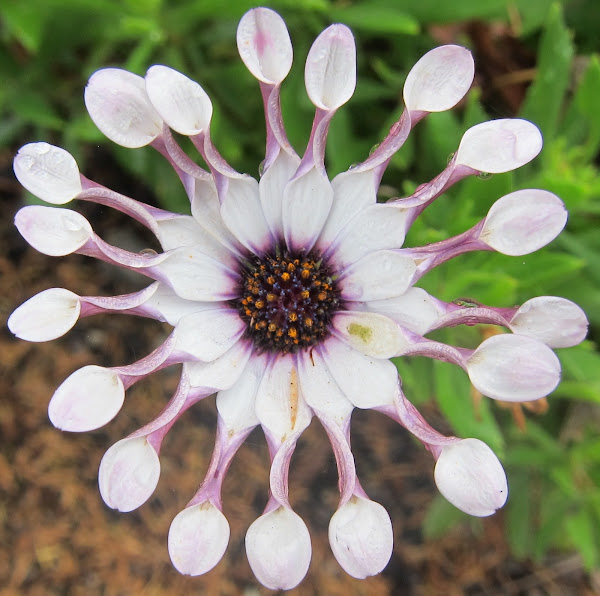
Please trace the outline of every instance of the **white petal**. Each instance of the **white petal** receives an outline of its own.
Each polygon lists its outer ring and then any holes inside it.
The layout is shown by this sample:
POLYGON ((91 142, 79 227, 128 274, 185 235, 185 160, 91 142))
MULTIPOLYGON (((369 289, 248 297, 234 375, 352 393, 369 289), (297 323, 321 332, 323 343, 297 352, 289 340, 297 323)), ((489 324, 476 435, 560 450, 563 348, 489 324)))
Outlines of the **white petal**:
POLYGON ((406 224, 406 211, 396 206, 388 204, 374 204, 361 211, 360 215, 351 220, 338 237, 332 246, 332 261, 340 268, 351 264, 372 251, 386 249, 397 249, 401 247, 404 241, 406 224))
POLYGON ((237 343, 220 357, 210 362, 193 362, 185 363, 184 367, 188 376, 190 386, 195 387, 208 387, 217 390, 229 389, 238 380, 244 369, 252 352, 252 348, 251 344, 239 340, 237 343))
POLYGON ((172 251, 158 267, 161 272, 177 295, 186 300, 199 301, 220 301, 234 298, 236 294, 236 285, 235 274, 222 263, 193 247, 184 247, 172 251))
POLYGON ((180 573, 193 576, 201 575, 209 571, 221 560, 228 544, 230 533, 230 527, 223 513, 208 501, 188 507, 179 513, 174 519, 169 529, 168 542, 169 555, 174 566, 180 573))
POLYGON ((148 500, 157 486, 160 474, 160 464, 158 455, 152 446, 145 437, 122 439, 116 443, 106 452, 101 461, 99 471, 99 487, 102 498, 109 507, 124 512, 132 511, 148 500))
POLYGON ((578 344, 585 339, 588 329, 588 322, 584 311, 576 304, 563 298, 548 296, 541 296, 529 300, 522 305, 510 321, 510 327, 513 332, 534 338, 552 348, 570 347, 578 344))
POLYGON ((566 223, 568 215, 563 203, 560 199, 548 191, 536 189, 525 189, 508 194, 496 201, 488 213, 482 230, 480 234, 480 239, 499 252, 513 256, 528 254, 537 250, 549 243, 561 232, 566 223))
POLYGON ((542 147, 542 137, 538 128, 529 121, 518 119, 498 119, 479 124, 467 130, 463 136, 455 157, 456 163, 464 165, 478 171, 490 173, 501 173, 510 171, 522 166, 530 161, 538 155, 542 147))
POLYGON ((280 507, 256 519, 249 528, 246 537, 246 550, 248 559, 253 572, 259 581, 268 588, 275 590, 288 590, 298 585, 305 576, 309 566, 312 552, 309 533, 305 524, 299 516, 291 510, 284 507, 280 507))
POLYGON ((365 304, 365 310, 382 314, 391 318, 407 329, 421 335, 427 333, 439 318, 439 313, 429 294, 424 289, 413 287, 407 290, 404 294, 391 298, 383 300, 370 301, 365 304))
POLYGON ((150 144, 162 131, 162 121, 150 102, 146 92, 145 83, 143 78, 124 70, 113 68, 107 68, 95 72, 90 78, 85 90, 84 97, 87 109, 96 126, 110 139, 116 143, 125 147, 132 148, 141 147, 150 144))
POLYGON ((195 135, 209 129, 212 112, 212 104, 209 97, 199 84, 174 69, 161 65, 154 65, 148 71, 145 78, 146 91, 151 102, 158 113, 170 128, 183 135, 195 135))
POLYGON ((409 73, 406 80, 403 93, 406 106, 409 111, 438 112, 448 110, 458 103, 468 91, 473 80, 474 72, 474 63, 470 51, 463 47, 452 45, 446 45, 434 49, 425 54, 413 67, 409 73))
POLYGON ((61 430, 73 432, 85 432, 99 428, 113 419, 120 410, 124 402, 125 392, 121 378, 112 370, 93 365, 88 365, 74 372, 57 388, 50 402, 48 410, 49 417, 53 425, 61 430))
POLYGON ((313 44, 307 57, 305 72, 305 82, 308 95, 312 103, 319 108, 326 110, 335 110, 348 101, 353 95, 356 84, 356 50, 354 38, 349 28, 344 25, 336 24, 330 26, 319 35, 313 44))
POLYGON ((258 182, 249 176, 242 178, 229 178, 228 183, 228 189, 222 204, 220 213, 223 221, 227 227, 240 243, 256 254, 261 254, 271 248, 272 237, 261 207, 258 185, 258 182))
POLYGON ((361 172, 348 171, 337 175, 331 183, 334 194, 331 209, 318 241, 319 250, 323 251, 327 248, 349 221, 365 208, 377 202, 375 174, 373 169, 369 169, 361 172))
POLYGON ((324 414, 327 418, 336 422, 340 425, 344 423, 350 415, 353 409, 353 405, 342 391, 331 375, 326 363, 317 350, 311 350, 310 355, 303 352, 299 358, 299 372, 302 394, 308 405, 318 414, 324 414))
POLYGON ((83 246, 93 234, 90 224, 83 216, 76 212, 66 209, 32 205, 23 208, 16 213, 15 224, 21 234, 30 245, 40 252, 52 256, 63 256, 74 252, 83 246))
POLYGON ((282 213, 284 234, 287 245, 291 250, 301 250, 310 251, 321 231, 331 208, 333 197, 333 191, 329 180, 318 172, 316 168, 311 168, 308 172, 293 180, 286 186, 283 197, 283 209, 282 213))
POLYGON ((508 488, 505 472, 500 462, 489 446, 477 439, 472 439, 461 440, 444 446, 436 464, 434 474, 436 485, 444 497, 457 508, 470 515, 482 517, 491 515, 505 504, 508 496, 508 488))
POLYGON ((307 427, 310 422, 312 414, 300 392, 298 374, 292 358, 288 356, 275 359, 271 367, 266 370, 256 395, 256 414, 262 426, 266 428, 283 442, 289 435, 300 432, 307 427))
POLYGON ((467 370, 472 383, 483 394, 491 398, 510 402, 530 401, 546 396, 555 389, 560 380, 560 362, 552 350, 537 340, 520 335, 501 334, 491 337, 484 341, 466 361, 467 370))
POLYGON ((191 313, 218 308, 218 303, 212 302, 202 302, 190 300, 186 300, 176 295, 170 287, 163 283, 158 283, 156 290, 144 304, 144 308, 151 312, 156 319, 167 322, 172 326, 176 326, 181 318, 191 313))
POLYGON ((190 314, 182 318, 175 330, 175 345, 174 350, 188 354, 194 358, 206 362, 212 361, 221 356, 235 344, 245 329, 245 324, 235 311, 227 309, 217 309, 215 310, 203 311, 190 314))
POLYGON ((388 360, 382 359, 374 359, 366 356, 342 342, 330 337, 325 344, 324 357, 333 377, 347 398, 357 407, 363 409, 373 408, 388 404, 393 404, 398 390, 398 373, 394 364, 388 360))
POLYGON ((255 411, 256 393, 265 370, 265 362, 263 357, 253 355, 246 366, 237 382, 229 389, 220 391, 217 396, 216 403, 218 412, 225 424, 230 434, 238 434, 246 429, 251 428, 260 423, 255 411))
POLYGON ((293 156, 284 151, 280 151, 277 157, 273 163, 266 171, 260 180, 259 185, 259 189, 261 205, 266 219, 274 237, 279 239, 283 239, 283 222, 282 218, 283 198, 284 189, 296 171, 300 161, 296 156, 293 156))
POLYGON ((378 503, 359 497, 354 496, 348 502, 338 509, 331 519, 329 526, 329 540, 333 553, 341 567, 350 575, 356 578, 361 579, 378 574, 383 570, 390 560, 393 549, 393 534, 391 520, 386 510, 378 503))
POLYGON ((241 18, 237 31, 237 45, 240 56, 248 69, 257 79, 265 83, 274 84, 281 83, 288 74, 292 64, 293 54, 292 45, 286 25, 278 13, 270 9, 261 7, 250 10, 241 18))
POLYGON ((34 342, 48 341, 60 337, 69 331, 78 320, 81 307, 79 297, 75 294, 65 289, 59 288, 52 288, 41 292, 32 297, 15 310, 9 318, 7 324, 12 333, 21 339, 34 342))
POLYGON ((354 311, 342 311, 333 316, 333 324, 338 336, 351 347, 365 355, 380 359, 388 359, 400 353, 407 344, 406 340, 396 324, 386 316, 374 313, 354 311))
POLYGON ((19 151, 15 157, 13 164, 15 174, 20 183, 30 192, 44 201, 55 204, 63 204, 67 203, 77 196, 82 190, 80 175, 77 164, 72 155, 63 149, 43 142, 26 144, 19 151))
POLYGON ((413 259, 398 252, 386 250, 384 251, 375 251, 365 256, 345 270, 340 279, 342 299, 353 301, 385 299, 401 295, 410 287, 417 267, 413 259))

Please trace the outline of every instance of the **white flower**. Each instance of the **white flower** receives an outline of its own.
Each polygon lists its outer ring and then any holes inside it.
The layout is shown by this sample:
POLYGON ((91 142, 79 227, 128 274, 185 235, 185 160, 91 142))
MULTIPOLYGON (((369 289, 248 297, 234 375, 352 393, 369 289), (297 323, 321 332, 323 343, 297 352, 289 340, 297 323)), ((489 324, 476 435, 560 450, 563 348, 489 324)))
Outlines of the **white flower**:
POLYGON ((13 334, 30 341, 51 340, 67 332, 79 318, 113 311, 168 321, 174 330, 164 343, 137 363, 108 369, 89 365, 73 373, 56 391, 49 406, 50 419, 60 430, 85 431, 104 425, 120 411, 128 387, 165 366, 183 364, 179 388, 157 418, 111 447, 102 460, 98 477, 102 496, 108 506, 127 512, 146 502, 159 482, 161 442, 173 424, 193 404, 215 393, 218 413, 216 444, 211 463, 198 492, 171 525, 168 543, 173 564, 182 574, 202 575, 218 563, 229 541, 229 525, 222 511, 221 486, 235 452, 257 425, 262 426, 271 455, 270 496, 264 513, 248 529, 246 545, 249 562, 259 581, 273 589, 289 589, 300 583, 310 565, 311 547, 308 529, 288 502, 288 471, 296 443, 314 416, 323 426, 332 444, 339 472, 340 503, 328 529, 333 553, 348 574, 361 578, 381 572, 394 548, 391 521, 382 506, 368 499, 358 480, 348 436, 353 408, 373 408, 395 419, 426 445, 436 459, 435 478, 441 492, 458 507, 474 515, 488 515, 503 505, 507 495, 506 476, 495 454, 481 441, 443 436, 429 426, 403 393, 391 357, 417 354, 452 362, 464 369, 477 389, 495 400, 523 401, 544 397, 559 383, 560 366, 551 348, 574 345, 584 338, 588 322, 580 308, 565 300, 551 297, 535 298, 513 309, 443 303, 413 285, 430 269, 467 251, 494 250, 511 255, 527 254, 552 241, 567 222, 561 199, 543 190, 521 190, 500 198, 484 220, 460 236, 421 248, 402 248, 406 232, 422 210, 459 179, 482 172, 505 172, 529 162, 541 149, 541 137, 535 125, 521 120, 499 120, 481 124, 467 131, 446 170, 411 196, 380 204, 375 194, 387 164, 417 122, 431 112, 450 109, 467 93, 473 79, 473 59, 464 47, 446 46, 430 51, 409 72, 404 89, 405 111, 378 148, 362 163, 329 181, 324 164, 326 136, 334 112, 351 98, 356 84, 355 41, 348 27, 333 24, 318 37, 308 55, 305 72, 307 94, 317 110, 306 152, 300 159, 286 138, 278 93, 292 63, 292 45, 283 19, 268 8, 248 11, 239 24, 237 41, 242 60, 259 81, 265 105, 267 132, 266 158, 260 181, 234 170, 219 154, 210 137, 212 103, 200 85, 164 65, 151 66, 145 79, 115 68, 92 74, 84 96, 91 118, 110 139, 126 147, 153 146, 171 163, 190 199, 192 217, 174 214, 139 203, 83 177, 70 153, 42 142, 24 146, 15 157, 14 170, 23 186, 49 203, 64 204, 76 199, 97 202, 123 211, 155 233, 164 252, 137 255, 106 243, 84 217, 71 209, 29 206, 17 212, 15 222, 24 239, 47 255, 84 254, 137 272, 153 280, 144 290, 116 297, 81 296, 60 288, 47 289, 17 308, 8 321, 13 334), (514 333, 492 337, 473 350, 444 345, 424 336, 440 327, 480 322, 499 324, 514 333), (168 127, 190 138, 211 171, 204 171, 179 147, 168 127))

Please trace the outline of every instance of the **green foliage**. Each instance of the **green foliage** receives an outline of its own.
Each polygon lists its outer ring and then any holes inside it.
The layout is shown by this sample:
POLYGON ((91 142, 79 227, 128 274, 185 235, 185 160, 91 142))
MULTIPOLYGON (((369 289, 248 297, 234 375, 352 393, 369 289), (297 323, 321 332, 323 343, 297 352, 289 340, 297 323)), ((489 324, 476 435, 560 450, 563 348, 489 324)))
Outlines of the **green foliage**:
MULTIPOLYGON (((536 55, 536 71, 518 116, 535 121, 544 133, 545 149, 534 163, 513 173, 463 181, 427 209, 411 230, 407 244, 433 243, 465 230, 480 220, 498 197, 520 188, 545 188, 561 196, 571 213, 567 229, 550 247, 518 259, 488 253, 467 255, 435 270, 419 284, 443 300, 469 297, 494 306, 510 306, 540 294, 564 296, 582 305, 592 322, 591 340, 573 349, 560 350, 564 381, 549 399, 551 409, 543 416, 529 415, 525 431, 517 430, 509 413, 490 400, 475 401, 466 375, 454 366, 417 358, 398 360, 405 392, 417 405, 433 399, 457 435, 482 438, 500 454, 506 465, 511 489, 506 516, 507 534, 515 556, 541 558, 551 549, 577 550, 589 569, 600 567, 600 359, 595 342, 600 324, 600 178, 598 170, 600 142, 600 67, 596 0, 464 0, 447 4, 434 0, 274 0, 268 4, 283 14, 290 28, 297 60, 281 92, 285 121, 292 144, 301 152, 309 135, 313 109, 304 92, 303 60, 316 34, 331 21, 347 23, 357 34, 359 76, 356 95, 332 122, 327 153, 331 173, 338 172, 363 159, 400 115, 402 83, 411 65, 445 35, 453 35, 454 25, 477 19, 512 30, 521 46, 536 55)), ((103 146, 122 170, 152 190, 161 206, 178 212, 187 209, 187 201, 170 169, 152 150, 124 151, 105 140, 86 115, 81 95, 88 76, 98 68, 115 65, 143 74, 152 63, 165 63, 199 81, 214 101, 213 137, 222 154, 240 170, 256 175, 264 147, 263 115, 258 86, 237 57, 234 38, 237 19, 256 2, 249 0, 103 0, 6 0, 0 4, 0 148, 12 152, 22 143, 41 139, 64 146, 77 157, 85 173, 90 144, 103 146)), ((466 128, 491 117, 513 116, 494 104, 489 115, 481 104, 481 90, 475 85, 461 109, 429 116, 391 162, 384 180, 389 196, 404 195, 442 170, 466 128)), ((424 528, 432 538, 466 518, 443 500, 435 499, 424 528)), ((445 330, 443 341, 471 348, 481 341, 485 328, 445 330)), ((456 40, 469 46, 471 40, 462 32, 456 40)))

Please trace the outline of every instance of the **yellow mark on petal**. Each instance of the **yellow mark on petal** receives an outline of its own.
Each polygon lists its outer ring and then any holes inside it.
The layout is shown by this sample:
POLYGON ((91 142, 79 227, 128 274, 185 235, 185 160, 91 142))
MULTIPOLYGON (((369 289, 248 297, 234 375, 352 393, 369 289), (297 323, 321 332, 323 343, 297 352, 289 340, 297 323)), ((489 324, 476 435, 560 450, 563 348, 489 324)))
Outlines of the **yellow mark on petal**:
POLYGON ((297 417, 298 411, 299 392, 298 383, 298 376, 295 367, 292 367, 290 377, 290 412, 291 428, 293 429, 295 425, 297 417))
POLYGON ((372 340, 373 332, 372 328, 356 323, 351 323, 347 328, 349 334, 356 337, 361 340, 364 344, 368 344, 372 340))

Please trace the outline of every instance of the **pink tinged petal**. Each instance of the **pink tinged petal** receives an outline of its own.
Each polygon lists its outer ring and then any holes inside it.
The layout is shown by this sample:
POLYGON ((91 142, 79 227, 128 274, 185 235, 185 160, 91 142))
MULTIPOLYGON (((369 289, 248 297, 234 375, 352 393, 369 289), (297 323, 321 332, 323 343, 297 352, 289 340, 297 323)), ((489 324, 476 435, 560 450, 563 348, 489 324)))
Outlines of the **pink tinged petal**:
POLYGON ((440 317, 440 314, 431 296, 422 288, 411 287, 404 294, 391 298, 366 302, 364 306, 365 310, 386 315, 407 329, 419 335, 423 335, 433 328, 440 317))
POLYGON ((7 325, 14 335, 26 341, 39 342, 55 339, 64 335, 74 326, 80 316, 81 304, 79 297, 75 294, 65 289, 59 288, 52 288, 41 292, 32 297, 15 310, 8 319, 7 325))
POLYGON ((238 380, 244 369, 249 359, 252 352, 252 346, 249 342, 239 341, 226 352, 218 358, 210 362, 195 362, 185 363, 184 367, 189 378, 190 387, 209 387, 218 390, 229 389, 238 380))
POLYGON ((368 207, 362 211, 360 215, 351 220, 328 250, 334 264, 339 268, 350 265, 362 257, 375 250, 392 249, 397 249, 401 247, 405 239, 407 214, 403 208, 388 204, 376 204, 368 207))
POLYGON ((241 244, 256 254, 261 254, 269 248, 273 240, 266 220, 261 207, 258 182, 249 176, 245 176, 241 178, 229 178, 226 193, 222 203, 220 212, 223 221, 229 230, 241 244))
POLYGON ((472 83, 474 75, 474 62, 470 51, 463 47, 452 45, 446 45, 434 49, 425 54, 413 67, 409 73, 406 80, 403 93, 406 106, 409 111, 438 112, 448 110, 454 106, 462 99, 469 89, 472 83))
POLYGON ((588 331, 588 321, 584 312, 578 305, 564 298, 549 296, 541 296, 529 300, 520 307, 510 321, 510 329, 515 333, 534 338, 552 348, 561 348, 575 346, 585 339, 588 331))
POLYGON ((331 183, 334 194, 331 209, 318 241, 319 248, 323 253, 348 222, 365 208, 376 203, 376 183, 374 171, 371 169, 360 172, 347 171, 337 175, 331 183))
POLYGON ((360 579, 375 575, 381 572, 389 562, 393 549, 393 534, 391 521, 388 513, 380 504, 361 497, 353 496, 348 502, 338 509, 331 519, 329 526, 329 540, 333 553, 341 567, 351 576, 360 579))
POLYGON ((388 359, 400 353, 409 344, 396 324, 389 318, 381 314, 355 311, 343 311, 336 314, 333 319, 333 326, 338 337, 351 347, 365 355, 379 359, 388 359))
POLYGON ((494 336, 484 341, 466 361, 467 372, 475 388, 488 397, 504 401, 516 402, 536 400, 551 393, 559 383, 561 370, 560 363, 553 351, 541 342, 524 336, 503 334, 494 336))
POLYGON ((103 134, 116 143, 125 147, 134 148, 145 146, 151 143, 161 132, 163 123, 160 117, 150 102, 146 92, 145 82, 143 78, 124 70, 113 68, 107 68, 95 72, 90 78, 85 90, 84 97, 87 109, 93 121, 103 134))
POLYGON ((313 167, 308 172, 290 181, 284 190, 282 212, 284 236, 289 249, 310 251, 320 234, 329 213, 333 200, 333 191, 329 180, 313 167))
POLYGON ((171 251, 157 268, 161 275, 161 279, 167 282, 178 296, 186 300, 197 301, 220 301, 234 298, 236 294, 236 276, 234 272, 218 261, 193 247, 185 247, 171 251))
POLYGON ((517 256, 531 253, 541 248, 556 238, 566 224, 568 214, 562 201, 553 194, 545 190, 533 189, 525 189, 508 194, 496 201, 488 213, 478 238, 497 251, 512 256, 517 256))
POLYGON ((339 24, 329 26, 319 35, 313 44, 308 54, 305 69, 305 82, 308 95, 311 101, 315 106, 324 110, 335 110, 347 102, 353 95, 356 85, 356 49, 353 35, 347 26, 339 24))
POLYGON ((399 252, 386 250, 382 251, 375 251, 365 256, 345 270, 340 277, 341 293, 343 299, 351 301, 374 300, 389 298, 403 294, 411 285, 416 269, 415 263, 413 259, 399 252))
POLYGON ((301 433, 310 424, 312 413, 300 391, 298 375, 298 371, 292 357, 288 355, 274 360, 272 364, 265 372, 256 395, 256 414, 262 426, 283 443, 289 435, 301 433))
POLYGON ((506 476, 501 463, 488 445, 477 439, 469 438, 444 445, 435 467, 434 477, 437 486, 443 496, 457 508, 472 516, 485 517, 493 514, 506 503, 508 495, 508 489, 506 476))
POLYGON ((168 542, 169 555, 174 566, 181 574, 198 576, 208 572, 219 563, 227 547, 230 535, 230 528, 226 518, 221 511, 209 502, 205 502, 188 507, 179 513, 174 519, 169 529, 168 542))
POLYGON ((250 359, 236 383, 229 389, 220 391, 217 396, 216 403, 219 416, 223 421, 229 433, 240 434, 246 429, 252 428, 259 424, 255 406, 257 390, 265 371, 265 361, 264 357, 253 355, 250 359))
POLYGON ((278 508, 256 519, 249 528, 245 539, 247 556, 251 569, 258 580, 266 587, 275 590, 289 590, 298 585, 306 575, 310 562, 312 551, 309 533, 306 525, 298 515, 290 509, 283 507, 278 508))
POLYGON ((67 203, 77 196, 82 190, 81 180, 79 170, 76 162, 72 155, 63 149, 43 142, 26 144, 19 151, 15 157, 13 164, 15 174, 20 183, 30 192, 44 201, 54 204, 63 204, 67 203))
POLYGON ((277 157, 273 163, 266 171, 260 180, 259 185, 259 190, 260 200, 263 212, 272 234, 274 238, 282 239, 284 234, 282 214, 282 198, 284 193, 284 189, 296 171, 300 162, 299 158, 284 151, 280 151, 277 157))
POLYGON ((349 418, 354 407, 333 377, 326 362, 316 348, 310 354, 302 352, 298 358, 299 368, 300 387, 307 404, 317 415, 326 417, 340 426, 349 418))
POLYGON ((479 124, 467 130, 463 136, 455 157, 456 164, 467 166, 477 171, 492 173, 504 173, 518 168, 529 162, 539 154, 543 143, 541 134, 538 128, 529 121, 518 119, 498 119, 479 124))
POLYGON ((279 14, 272 10, 263 7, 250 10, 241 18, 237 31, 237 45, 240 56, 248 69, 259 81, 272 85, 281 83, 288 74, 292 64, 293 54, 292 44, 285 23, 279 14))
POLYGON ((114 370, 104 368, 94 365, 88 365, 74 372, 57 388, 49 404, 48 413, 50 420, 55 427, 65 431, 74 432, 85 432, 102 427, 115 417, 123 405, 125 394, 125 390, 120 377, 114 370))
POLYGON ((156 290, 144 304, 143 307, 145 311, 158 320, 166 322, 175 327, 183 316, 194 313, 206 310, 212 310, 218 307, 218 303, 212 302, 202 302, 184 299, 175 294, 171 288, 162 283, 157 283, 156 290))
POLYGON ((189 314, 182 318, 174 331, 175 343, 173 350, 201 361, 207 362, 212 361, 221 356, 235 344, 242 334, 246 326, 235 311, 227 309, 217 309, 189 314))
POLYGON ((160 474, 160 463, 157 452, 144 435, 136 438, 126 438, 119 441, 106 452, 101 461, 99 471, 99 487, 102 498, 109 507, 124 512, 129 512, 139 507, 149 499, 157 486, 160 474))
POLYGON ((21 234, 29 244, 41 253, 51 256, 63 256, 73 253, 83 246, 94 234, 88 221, 79 213, 66 209, 32 205, 20 209, 15 216, 15 224, 21 234))
POLYGON ((334 338, 330 338, 324 345, 323 356, 331 374, 342 391, 355 407, 366 409, 374 408, 388 404, 393 404, 398 390, 398 373, 394 364, 388 360, 371 358, 334 338))
POLYGON ((145 78, 145 86, 150 102, 167 125, 180 134, 192 136, 205 131, 209 128, 212 115, 212 104, 209 97, 199 84, 173 69, 162 65, 154 65, 148 71, 145 78))

